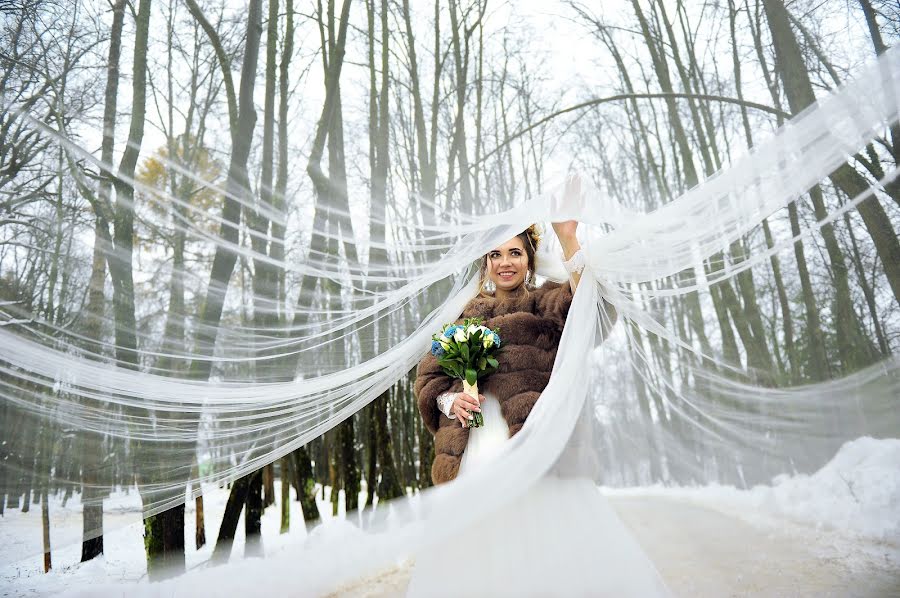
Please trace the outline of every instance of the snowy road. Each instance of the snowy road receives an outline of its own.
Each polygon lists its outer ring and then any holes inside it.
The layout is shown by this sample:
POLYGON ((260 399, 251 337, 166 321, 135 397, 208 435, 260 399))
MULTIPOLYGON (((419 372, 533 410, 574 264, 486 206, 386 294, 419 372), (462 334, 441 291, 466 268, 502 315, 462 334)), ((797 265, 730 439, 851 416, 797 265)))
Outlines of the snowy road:
POLYGON ((708 507, 679 500, 651 497, 612 498, 614 507, 635 534, 673 591, 680 596, 804 596, 877 597, 900 596, 900 547, 847 537, 832 531, 824 531, 782 520, 759 520, 753 524, 708 507))
MULTIPOLYGON (((610 500, 619 515, 634 533, 676 596, 691 597, 761 596, 858 597, 876 598, 900 596, 900 547, 845 535, 783 520, 754 516, 752 521, 689 500, 659 496, 611 496, 610 500)), ((402 595, 412 569, 408 565, 342 588, 332 596, 378 598, 402 595)))

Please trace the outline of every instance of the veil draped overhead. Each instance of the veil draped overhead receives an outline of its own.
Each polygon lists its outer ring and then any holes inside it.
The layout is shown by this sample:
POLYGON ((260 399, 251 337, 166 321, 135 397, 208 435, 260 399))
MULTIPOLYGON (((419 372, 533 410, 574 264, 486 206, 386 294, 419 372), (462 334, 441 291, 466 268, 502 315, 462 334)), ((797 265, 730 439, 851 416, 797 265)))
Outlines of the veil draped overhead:
MULTIPOLYGON (((384 393, 414 368, 442 324, 456 319, 477 288, 478 258, 533 223, 575 219, 589 262, 572 304, 550 382, 522 430, 490 465, 447 485, 394 501, 366 516, 367 536, 338 560, 359 572, 391 562, 447 535, 468 516, 442 518, 450 505, 476 498, 484 513, 503 507, 549 472, 588 477, 609 485, 719 481, 747 487, 783 472, 811 471, 825 463, 845 441, 863 435, 895 435, 900 426, 898 358, 885 357, 846 375, 798 387, 775 380, 754 355, 715 353, 696 331, 669 329, 659 313, 684 306, 711 313, 710 294, 869 200, 888 203, 883 188, 897 178, 896 166, 838 205, 798 236, 782 229, 771 246, 745 243, 742 261, 725 260, 730 247, 756 233, 763 220, 803 197, 900 117, 900 48, 894 47, 849 82, 792 119, 767 140, 682 196, 651 213, 637 213, 588 186, 584 201, 564 202, 561 186, 552 186, 504 212, 456 216, 454 222, 441 222, 437 205, 418 195, 397 201, 390 210, 368 212, 372 231, 364 243, 345 228, 360 218, 362 201, 340 196, 317 209, 330 225, 316 230, 306 258, 289 261, 261 251, 250 228, 251 244, 231 243, 208 233, 199 219, 216 218, 169 197, 183 212, 179 227, 196 243, 214 244, 258 268, 281 268, 300 288, 297 308, 258 301, 252 318, 224 321, 216 328, 212 351, 191 343, 158 344, 139 316, 135 331, 143 361, 133 368, 80 331, 37 319, 17 301, 3 302, 0 326, 0 437, 66 447, 67 469, 40 466, 41 450, 27 459, 6 454, 0 493, 15 493, 25 473, 81 484, 80 470, 94 466, 131 468, 148 517, 181 503, 203 483, 224 483, 259 469, 338 426, 384 393), (615 307, 620 320, 614 328, 604 326, 603 300, 615 307), (405 218, 416 208, 433 218, 405 218)), ((537 258, 541 277, 566 280, 550 234, 537 258)), ((83 161, 94 159, 56 131, 34 128, 83 161)), ((225 306, 240 306, 244 300, 233 287, 222 292, 225 306)), ((158 202, 162 192, 133 179, 137 191, 158 202)), ((150 286, 158 272, 136 270, 135 283, 150 286)), ((198 317, 183 324, 203 339, 205 321, 198 317)), ((112 332, 116 326, 114 314, 104 314, 99 324, 112 332)), ((259 209, 250 198, 232 195, 250 211, 259 209)))

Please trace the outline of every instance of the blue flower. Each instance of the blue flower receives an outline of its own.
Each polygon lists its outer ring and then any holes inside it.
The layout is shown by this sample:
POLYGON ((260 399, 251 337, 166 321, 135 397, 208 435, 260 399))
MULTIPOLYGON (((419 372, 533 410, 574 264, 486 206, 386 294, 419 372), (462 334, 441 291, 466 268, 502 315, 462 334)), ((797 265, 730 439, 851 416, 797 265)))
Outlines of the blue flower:
POLYGON ((439 358, 443 356, 446 352, 437 340, 433 340, 431 348, 431 353, 435 356, 439 358))
POLYGON ((443 335, 447 338, 451 338, 458 328, 462 327, 457 325, 453 324, 449 326, 444 330, 443 335))
POLYGON ((496 347, 499 347, 501 343, 500 337, 496 332, 492 332, 493 342, 496 347))

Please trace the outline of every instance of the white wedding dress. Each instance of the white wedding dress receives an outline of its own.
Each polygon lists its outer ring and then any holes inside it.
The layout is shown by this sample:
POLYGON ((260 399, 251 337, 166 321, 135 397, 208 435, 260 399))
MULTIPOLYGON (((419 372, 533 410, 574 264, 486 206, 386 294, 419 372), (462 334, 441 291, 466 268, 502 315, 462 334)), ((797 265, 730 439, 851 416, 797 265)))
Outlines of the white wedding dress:
MULTIPOLYGON (((407 596, 670 596, 657 571, 592 480, 585 478, 562 478, 551 473, 543 477, 522 496, 495 513, 487 513, 472 525, 459 529, 458 533, 417 555, 407 592, 407 596)), ((490 460, 508 439, 508 429, 495 396, 486 393, 482 408, 484 427, 471 429, 458 476, 463 476, 490 460)), ((479 509, 479 504, 460 505, 460 509, 479 509)))

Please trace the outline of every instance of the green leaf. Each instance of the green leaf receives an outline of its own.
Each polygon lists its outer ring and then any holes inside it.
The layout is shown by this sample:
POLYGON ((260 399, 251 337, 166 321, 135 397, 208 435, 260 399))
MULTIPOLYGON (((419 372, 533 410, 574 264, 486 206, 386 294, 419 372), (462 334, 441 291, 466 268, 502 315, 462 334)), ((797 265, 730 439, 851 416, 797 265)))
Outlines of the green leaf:
POLYGON ((477 365, 478 365, 478 369, 482 370, 486 369, 487 365, 487 361, 484 357, 480 357, 478 360, 477 365))
POLYGON ((460 352, 463 358, 467 361, 469 360, 469 348, 467 344, 466 343, 462 343, 461 345, 460 343, 460 352))
POLYGON ((492 368, 496 368, 499 366, 499 362, 494 358, 492 357, 488 357, 486 361, 492 368))

